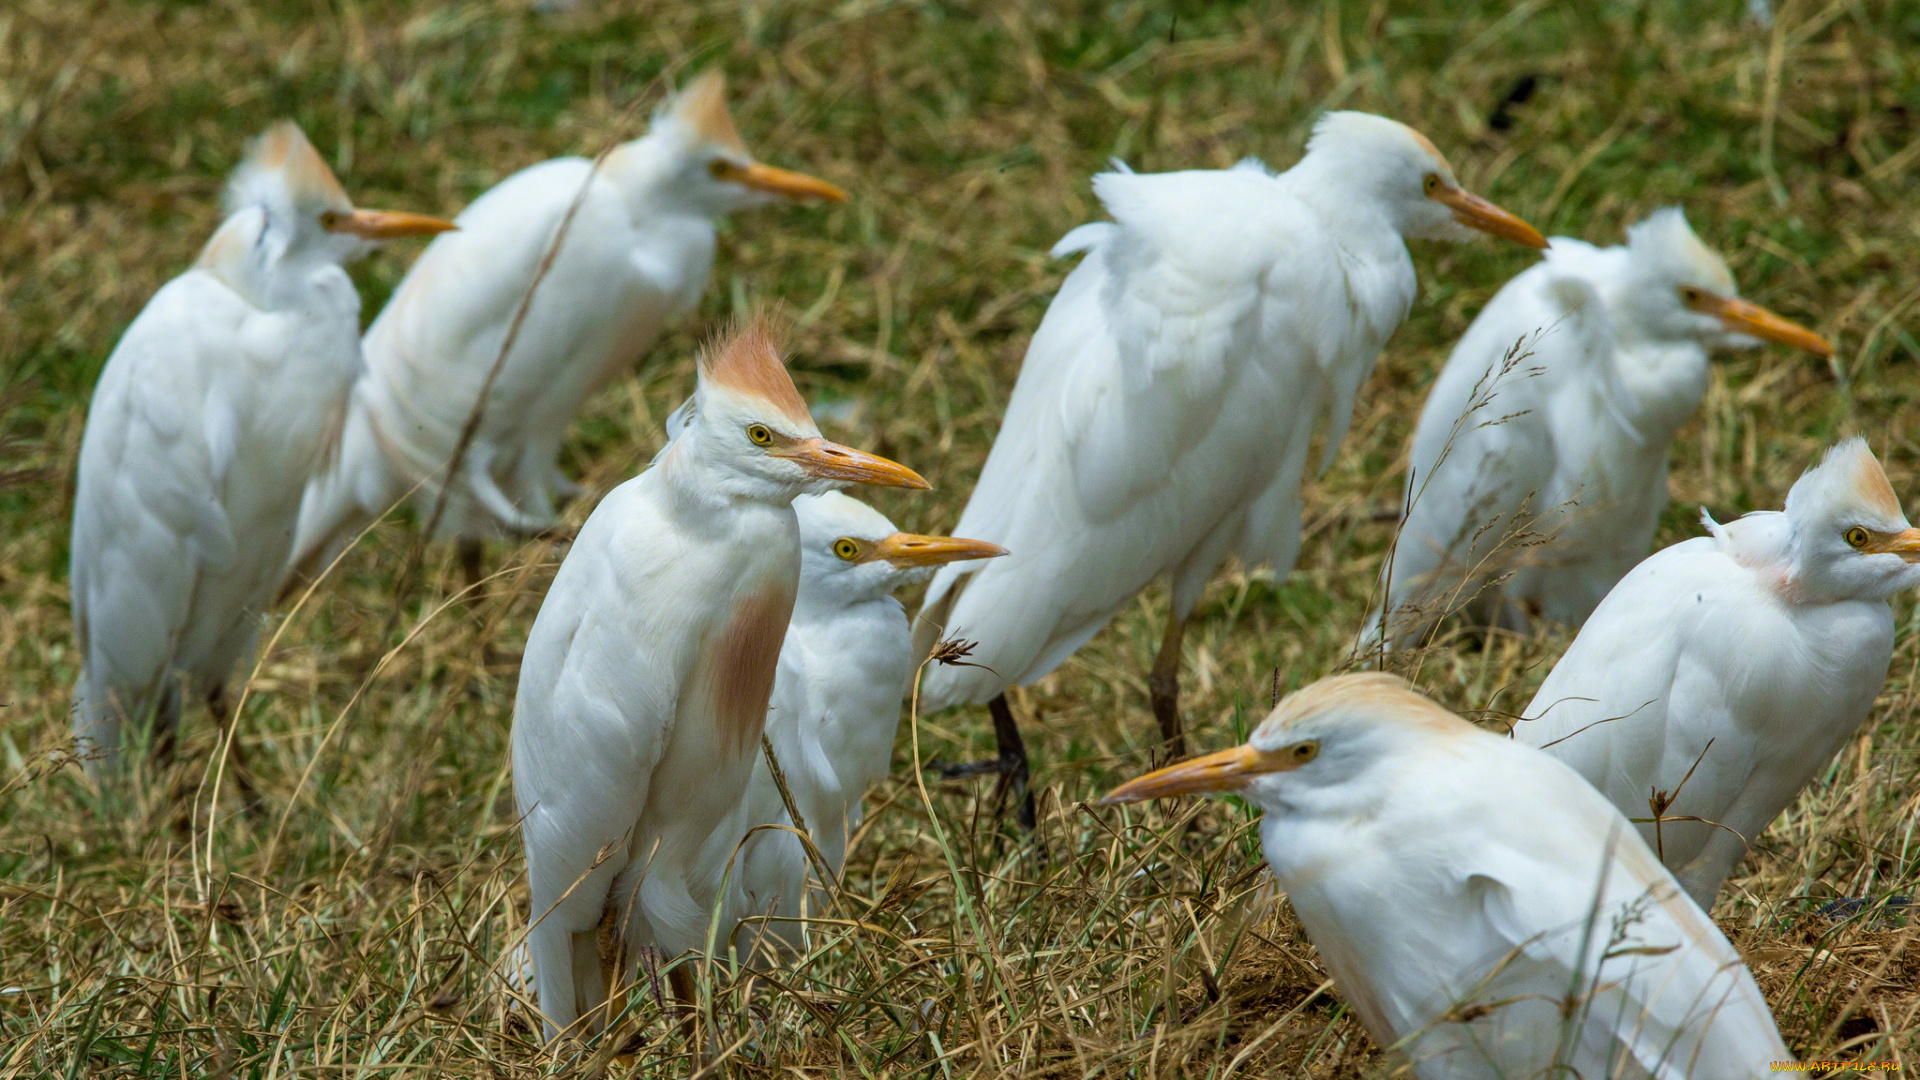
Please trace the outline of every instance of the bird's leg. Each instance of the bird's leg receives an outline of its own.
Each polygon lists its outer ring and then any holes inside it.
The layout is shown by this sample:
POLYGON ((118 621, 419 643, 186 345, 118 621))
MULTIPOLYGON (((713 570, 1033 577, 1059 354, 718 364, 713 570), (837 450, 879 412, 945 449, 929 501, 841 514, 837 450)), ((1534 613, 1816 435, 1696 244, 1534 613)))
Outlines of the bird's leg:
POLYGON ((244 812, 257 823, 265 819, 265 807, 237 733, 233 728, 234 718, 226 700, 224 685, 216 685, 207 695, 206 702, 231 762, 235 788, 242 798, 244 812))
POLYGON ((987 703, 994 722, 997 754, 994 758, 968 763, 948 764, 937 761, 929 762, 927 768, 946 779, 961 779, 996 773, 1002 777, 996 799, 1010 789, 1018 799, 1017 821, 1024 830, 1032 831, 1036 823, 1034 801, 1028 784, 1029 772, 1028 759, 1022 738, 1005 695, 1000 694, 987 703))
POLYGON ((1034 798, 1029 785, 1029 763, 1024 743, 1006 697, 1002 693, 989 701, 989 710, 994 722, 997 747, 1002 768, 1002 788, 1011 790, 1017 801, 1016 820, 1023 831, 1031 832, 1037 827, 1034 798))
POLYGON ((484 578, 484 542, 477 537, 461 536, 456 540, 456 554, 461 567, 466 585, 470 589, 477 588, 484 578))
POLYGON ((699 1012, 697 987, 692 965, 698 961, 692 957, 687 957, 668 971, 668 983, 676 1002, 675 1010, 681 1017, 681 1024, 689 1032, 692 1058, 690 1071, 699 1072, 704 1066, 704 1049, 700 1037, 698 1021, 699 1012))
POLYGON ((1148 685, 1152 707, 1159 726, 1167 762, 1186 757, 1185 741, 1179 710, 1179 675, 1185 618, 1170 615, 1165 635, 1148 680, 1148 685))

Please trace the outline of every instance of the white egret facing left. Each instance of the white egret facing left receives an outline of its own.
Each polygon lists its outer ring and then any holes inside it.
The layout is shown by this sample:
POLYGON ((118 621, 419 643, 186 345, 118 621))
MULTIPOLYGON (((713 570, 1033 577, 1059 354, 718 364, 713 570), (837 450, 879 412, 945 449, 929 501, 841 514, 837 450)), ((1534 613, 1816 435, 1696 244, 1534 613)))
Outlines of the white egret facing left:
POLYGON ((1607 800, 1554 758, 1468 724, 1391 675, 1367 674, 1326 678, 1282 700, 1243 746, 1168 767, 1118 787, 1104 801, 1127 802, 1198 792, 1235 792, 1261 808, 1262 851, 1340 991, 1377 1042, 1407 1060, 1424 1080, 1561 1076, 1722 1080, 1751 1078, 1788 1055, 1764 998, 1737 952, 1607 800))

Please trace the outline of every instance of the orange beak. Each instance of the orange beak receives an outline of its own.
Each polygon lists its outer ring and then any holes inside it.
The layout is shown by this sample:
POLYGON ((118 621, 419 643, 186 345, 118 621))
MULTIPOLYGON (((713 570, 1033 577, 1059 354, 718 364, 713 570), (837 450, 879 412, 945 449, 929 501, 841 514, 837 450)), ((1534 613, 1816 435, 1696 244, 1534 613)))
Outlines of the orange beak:
POLYGON ((348 214, 340 216, 327 226, 332 231, 352 234, 370 240, 383 240, 410 236, 429 235, 457 229, 454 223, 435 217, 407 212, 357 209, 348 214))
POLYGON ((1811 352, 1822 357, 1832 356, 1833 348, 1823 337, 1804 327, 1753 303, 1700 290, 1688 297, 1685 302, 1691 310, 1717 317, 1728 330, 1811 352))
POLYGON ((728 177, 751 189, 795 199, 817 199, 834 202, 846 202, 849 195, 836 185, 802 173, 769 166, 755 162, 735 171, 728 177))
POLYGON ((952 562, 999 557, 1008 554, 1007 549, 989 542, 956 537, 943 537, 896 533, 880 541, 860 562, 884 560, 899 569, 941 565, 952 562))
POLYGON ((810 475, 821 478, 878 486, 925 490, 930 488, 929 483, 916 472, 896 462, 815 437, 800 440, 787 449, 771 452, 794 461, 810 475))
POLYGON ((1250 745, 1243 745, 1171 765, 1128 782, 1114 789, 1101 800, 1102 804, 1126 803, 1186 794, 1228 792, 1240 789, 1257 776, 1294 767, 1291 760, 1280 754, 1257 750, 1250 745))
POLYGON ((1452 210, 1455 219, 1466 226, 1491 235, 1538 249, 1548 248, 1548 242, 1539 231, 1518 216, 1479 196, 1456 187, 1447 186, 1443 185, 1432 194, 1431 198, 1452 210))
POLYGON ((1870 553, 1892 553, 1900 555, 1906 562, 1920 562, 1920 528, 1909 528, 1899 533, 1893 534, 1875 542, 1871 542, 1860 550, 1870 553))

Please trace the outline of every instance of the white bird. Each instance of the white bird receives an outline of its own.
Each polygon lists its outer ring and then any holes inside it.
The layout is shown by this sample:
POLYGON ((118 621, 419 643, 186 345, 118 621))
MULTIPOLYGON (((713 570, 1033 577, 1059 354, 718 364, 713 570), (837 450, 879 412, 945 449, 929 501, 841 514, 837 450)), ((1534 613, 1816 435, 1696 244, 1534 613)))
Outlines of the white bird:
POLYGON ((1146 585, 1163 574, 1172 578, 1172 615, 1149 684, 1162 735, 1175 757, 1182 752, 1177 683, 1183 627, 1209 578, 1228 556, 1290 572, 1301 538, 1300 488, 1315 423, 1325 415, 1329 459, 1350 421, 1354 400, 1382 347, 1409 311, 1418 286, 1406 239, 1460 239, 1477 229, 1539 248, 1546 242, 1521 219, 1460 188, 1448 163, 1425 137, 1394 120, 1338 111, 1319 120, 1300 163, 1277 175, 1252 158, 1228 170, 1158 174, 1102 173, 1092 186, 1115 221, 1082 225, 1053 248, 1053 255, 1086 254, 1062 285, 1033 338, 995 444, 955 532, 1004 544, 1013 556, 986 565, 947 567, 936 576, 916 625, 916 649, 925 656, 938 635, 978 639, 972 666, 929 668, 922 689, 925 708, 991 700, 1004 767, 1024 786, 1024 758, 1007 740, 1018 735, 1002 695, 1008 685, 1034 683, 1067 659, 1146 585))
MULTIPOLYGON (((1005 555, 1005 549, 982 541, 901 533, 879 512, 847 495, 832 492, 794 499, 802 551, 797 599, 780 655, 765 729, 790 793, 827 872, 837 875, 844 861, 848 839, 862 818, 861 801, 869 787, 887 774, 905 691, 913 668, 908 619, 893 590, 926 578, 941 564, 1005 555)), ((747 838, 732 872, 741 886, 743 915, 769 917, 766 935, 743 934, 795 948, 803 938, 792 918, 802 915, 811 859, 787 809, 767 762, 756 766, 735 827, 716 832, 710 858, 723 862, 735 857, 734 846, 756 826, 774 825, 747 838)), ((740 941, 742 955, 752 955, 752 940, 740 941)))
POLYGON ((161 752, 170 746, 185 694, 206 698, 224 726, 224 684, 252 646, 291 545, 303 484, 326 450, 359 363, 359 296, 341 265, 382 238, 439 232, 453 225, 421 215, 355 209, 327 165, 293 123, 270 127, 234 174, 227 191, 227 217, 191 268, 162 287, 126 330, 105 365, 91 402, 79 457, 70 560, 71 603, 82 666, 72 712, 75 735, 95 755, 90 768, 103 777, 114 766, 126 724, 152 725, 161 752))
POLYGON ((584 524, 541 606, 525 650, 512 730, 514 780, 531 884, 530 952, 549 1039, 585 1017, 591 1030, 605 1023, 596 1011, 619 983, 631 979, 642 946, 672 955, 704 945, 727 868, 701 859, 713 830, 732 820, 761 752, 761 737, 782 642, 794 604, 800 561, 793 498, 855 482, 925 489, 925 481, 904 466, 823 440, 780 361, 772 335, 756 322, 701 356, 692 422, 643 473, 609 493, 584 524), (595 933, 603 928, 620 947, 610 956, 598 950, 595 933))
MULTIPOLYGON (((1832 351, 1824 338, 1741 298, 1723 259, 1698 240, 1678 208, 1666 208, 1629 228, 1627 245, 1602 249, 1575 239, 1554 236, 1542 262, 1516 276, 1488 303, 1458 344, 1425 403, 1411 453, 1411 508, 1383 575, 1395 648, 1419 644, 1449 609, 1464 606, 1477 622, 1525 633, 1537 617, 1578 627, 1619 579, 1650 551, 1659 516, 1668 501, 1667 465, 1671 443, 1708 388, 1709 348, 1758 347, 1763 339, 1828 356, 1832 351)), ((1378 643, 1378 610, 1369 620, 1364 646, 1378 643)))
POLYGON ((814 178, 760 164, 747 151, 726 108, 722 75, 714 70, 695 80, 656 113, 647 135, 613 149, 598 166, 582 157, 559 158, 519 171, 480 196, 456 219, 461 231, 437 240, 419 257, 365 336, 366 369, 356 382, 336 461, 308 488, 292 570, 313 574, 362 528, 412 491, 423 528, 432 514, 461 435, 484 391, 480 420, 445 502, 437 533, 459 537, 470 576, 478 569, 478 540, 494 534, 533 534, 556 525, 554 498, 578 491, 561 473, 557 458, 568 426, 591 394, 634 364, 667 328, 694 310, 711 274, 718 222, 732 212, 786 198, 846 199, 842 189, 814 178), (512 322, 571 209, 573 216, 494 383, 486 386, 512 322))
POLYGON ((1263 853, 1339 989, 1378 1044, 1410 1062, 1420 1078, 1748 1078, 1789 1057, 1764 999, 1735 949, 1665 869, 1615 808, 1559 761, 1468 724, 1390 675, 1370 674, 1326 678, 1282 700, 1244 745, 1169 767, 1118 787, 1104 801, 1126 802, 1192 792, 1235 792, 1260 808, 1263 853))
POLYGON ((1877 461, 1862 439, 1841 442, 1793 485, 1784 512, 1755 512, 1721 525, 1702 513, 1710 534, 1667 547, 1636 566, 1599 605, 1526 709, 1514 737, 1564 760, 1633 819, 1681 818, 1640 824, 1641 832, 1700 905, 1708 908, 1747 846, 1850 739, 1867 716, 1889 670, 1895 628, 1888 597, 1920 585, 1920 531, 1911 527, 1877 461))

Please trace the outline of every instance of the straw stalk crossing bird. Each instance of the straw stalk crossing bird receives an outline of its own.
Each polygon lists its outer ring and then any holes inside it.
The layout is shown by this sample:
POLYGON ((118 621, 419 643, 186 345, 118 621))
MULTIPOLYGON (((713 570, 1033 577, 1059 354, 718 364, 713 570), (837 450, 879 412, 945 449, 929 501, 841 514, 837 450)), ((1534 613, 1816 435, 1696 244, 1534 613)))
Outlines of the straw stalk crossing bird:
POLYGON ((531 885, 530 953, 547 1036, 605 1025, 599 1007, 633 974, 643 946, 673 955, 704 946, 710 915, 729 901, 722 885, 728 862, 706 857, 714 831, 734 821, 757 759, 784 636, 793 610, 800 566, 794 497, 858 483, 925 489, 926 482, 906 467, 823 440, 781 363, 771 332, 754 322, 701 356, 692 421, 643 473, 607 494, 584 525, 553 581, 529 635, 517 691, 512 736, 513 774, 531 885))
POLYGON ((169 753, 185 695, 206 699, 224 728, 226 682, 251 650, 291 546, 302 485, 327 450, 360 360, 358 294, 342 266, 382 239, 444 231, 453 225, 423 215, 356 209, 326 164, 294 123, 270 127, 236 171, 227 189, 227 216, 191 268, 162 287, 130 325, 105 364, 91 402, 79 457, 70 560, 71 601, 81 665, 72 724, 96 776, 113 771, 128 723, 153 727, 157 751, 169 753))
POLYGON ((1185 624, 1210 576, 1230 555, 1288 573, 1301 545, 1300 487, 1314 428, 1325 417, 1328 457, 1342 440, 1357 395, 1383 345, 1407 315, 1418 288, 1407 239, 1461 239, 1478 230, 1538 248, 1546 242, 1521 219, 1462 189, 1448 163, 1425 137, 1394 120, 1339 111, 1319 120, 1301 161, 1278 175, 1252 159, 1226 170, 1097 175, 1093 187, 1113 219, 1073 229, 1052 251, 1056 257, 1085 253, 1054 299, 1029 347, 999 434, 955 532, 1005 545, 1012 555, 980 566, 946 567, 935 577, 915 628, 920 656, 942 635, 977 640, 972 666, 933 666, 922 683, 925 708, 989 701, 1001 747, 1000 768, 1024 787, 1026 764, 1004 690, 1040 679, 1068 658, 1153 579, 1166 575, 1172 582, 1171 617, 1148 683, 1162 738, 1170 755, 1184 753, 1177 679, 1185 624))
POLYGON ((1828 763, 1865 721, 1890 669, 1895 626, 1888 598, 1920 587, 1920 531, 1909 524, 1882 469, 1862 439, 1841 442, 1791 487, 1784 511, 1755 512, 1720 525, 1702 512, 1709 535, 1677 543, 1640 562, 1601 602, 1524 712, 1514 738, 1559 757, 1634 819, 1648 819, 1639 830, 1702 907, 1709 907, 1747 847, 1828 763))
MULTIPOLYGON (((1512 279, 1477 317, 1455 349, 1427 399, 1413 443, 1408 517, 1382 575, 1388 594, 1389 639, 1396 648, 1419 644, 1448 610, 1464 606, 1476 622, 1525 633, 1538 618, 1578 627, 1619 579, 1648 553, 1667 497, 1667 466, 1671 442, 1708 390, 1709 348, 1753 348, 1768 340, 1827 357, 1833 350, 1819 335, 1740 298, 1725 261, 1696 237, 1678 208, 1665 208, 1629 228, 1627 245, 1605 248, 1557 236, 1541 262, 1512 279)), ((1364 648, 1379 641, 1380 612, 1368 620, 1364 648)))
POLYGON ((1764 998, 1738 953, 1609 802, 1556 759, 1466 723, 1391 675, 1367 674, 1327 678, 1283 699, 1243 745, 1168 767, 1115 788, 1106 803, 1131 802, 1188 793, 1236 793, 1262 809, 1260 833, 1266 859, 1340 991, 1378 1044, 1406 1060, 1423 1080, 1566 1077, 1731 1080, 1764 1074, 1765 1063, 1789 1058, 1764 998))
POLYGON ((717 222, 733 212, 787 198, 845 199, 845 192, 823 181, 756 162, 746 148, 727 110, 719 72, 697 78, 655 114, 648 134, 613 149, 598 165, 582 157, 557 158, 519 171, 480 196, 456 219, 461 230, 429 245, 365 335, 366 368, 355 383, 336 461, 309 485, 292 569, 312 575, 364 526, 411 492, 424 526, 433 513, 462 435, 483 395, 478 425, 447 491, 437 533, 458 537, 470 580, 477 578, 482 538, 538 533, 556 525, 555 498, 578 490, 559 470, 558 455, 568 427, 590 394, 633 366, 664 330, 694 309, 711 275, 717 222), (567 231, 534 293, 509 355, 488 384, 514 318, 565 222, 567 231))

